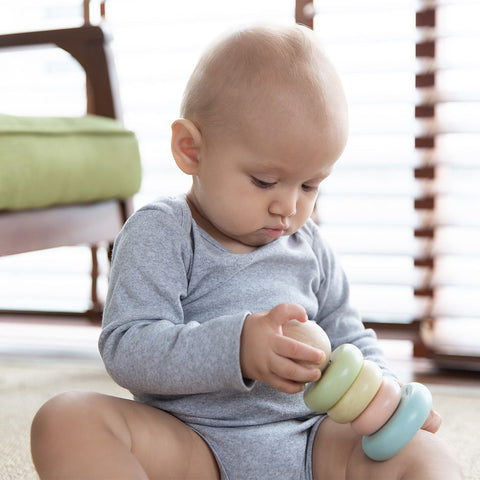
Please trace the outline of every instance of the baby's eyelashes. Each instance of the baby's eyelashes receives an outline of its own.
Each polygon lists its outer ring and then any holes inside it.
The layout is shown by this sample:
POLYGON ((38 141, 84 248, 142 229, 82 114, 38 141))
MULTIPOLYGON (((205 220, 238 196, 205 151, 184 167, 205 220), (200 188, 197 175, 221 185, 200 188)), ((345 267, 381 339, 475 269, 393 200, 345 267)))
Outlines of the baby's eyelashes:
POLYGON ((267 182, 259 179, 253 176, 251 178, 253 184, 260 188, 266 189, 269 188, 273 187, 276 183, 277 182, 267 182))
POLYGON ((303 184, 302 187, 303 190, 308 193, 317 193, 320 186, 308 185, 303 184))

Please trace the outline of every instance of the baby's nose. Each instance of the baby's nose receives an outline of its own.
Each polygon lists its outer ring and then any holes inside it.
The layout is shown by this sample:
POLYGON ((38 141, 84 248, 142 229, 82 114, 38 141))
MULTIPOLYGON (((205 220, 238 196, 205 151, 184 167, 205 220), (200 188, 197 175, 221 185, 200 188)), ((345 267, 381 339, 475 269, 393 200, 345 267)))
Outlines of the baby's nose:
POLYGON ((296 211, 296 206, 297 200, 296 195, 290 194, 291 195, 279 195, 271 204, 270 209, 270 213, 286 218, 295 215, 296 211))

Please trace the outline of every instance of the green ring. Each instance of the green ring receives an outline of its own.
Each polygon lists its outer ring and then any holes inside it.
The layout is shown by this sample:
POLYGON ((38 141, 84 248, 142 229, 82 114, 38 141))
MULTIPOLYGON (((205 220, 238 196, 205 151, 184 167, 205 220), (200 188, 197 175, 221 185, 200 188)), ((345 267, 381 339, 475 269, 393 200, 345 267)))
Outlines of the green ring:
POLYGON ((363 355, 359 349, 353 344, 343 344, 336 348, 331 356, 331 363, 323 373, 319 381, 308 384, 304 393, 304 402, 310 410, 322 413, 326 412, 338 402, 351 386, 359 374, 363 364, 363 355))

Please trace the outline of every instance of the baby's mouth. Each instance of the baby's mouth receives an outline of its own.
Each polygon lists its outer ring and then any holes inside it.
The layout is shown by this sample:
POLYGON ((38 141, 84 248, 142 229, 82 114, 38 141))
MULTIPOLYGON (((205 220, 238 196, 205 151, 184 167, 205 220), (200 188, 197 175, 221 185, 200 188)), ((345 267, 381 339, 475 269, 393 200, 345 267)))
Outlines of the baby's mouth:
POLYGON ((276 227, 274 228, 264 228, 263 230, 268 237, 275 239, 280 237, 285 234, 286 230, 284 227, 276 227))

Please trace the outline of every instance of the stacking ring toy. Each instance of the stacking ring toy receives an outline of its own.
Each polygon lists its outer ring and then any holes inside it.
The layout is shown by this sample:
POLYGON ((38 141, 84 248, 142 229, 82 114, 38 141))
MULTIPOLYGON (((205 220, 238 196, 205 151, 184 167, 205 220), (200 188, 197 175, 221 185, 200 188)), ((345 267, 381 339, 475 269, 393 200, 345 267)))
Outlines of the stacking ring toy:
POLYGON ((372 435, 364 436, 362 440, 362 446, 366 455, 373 460, 382 461, 389 459, 403 449, 421 427, 427 418, 431 409, 432 399, 430 391, 424 386, 418 383, 409 383, 401 387, 401 400, 396 410, 392 416, 382 428, 372 435))
POLYGON ((395 411, 401 399, 401 388, 397 381, 390 377, 385 377, 375 397, 368 406, 357 418, 352 421, 351 425, 354 431, 360 435, 370 435, 378 430, 385 424, 395 411))
POLYGON ((382 373, 377 364, 365 359, 362 369, 350 388, 344 395, 327 413, 335 422, 343 424, 348 423, 355 419, 362 413, 372 400, 376 394, 382 382, 382 373))
POLYGON ((344 395, 351 386, 361 371, 363 363, 363 355, 359 349, 352 344, 343 344, 336 348, 331 356, 331 363, 322 375, 320 381, 308 384, 304 394, 304 401, 308 408, 314 411, 321 412, 326 412, 336 404, 344 395))
POLYGON ((353 430, 360 435, 371 435, 382 427, 394 413, 401 399, 401 388, 397 381, 390 377, 385 377, 377 393, 366 409, 355 419, 351 423, 353 430))
POLYGON ((336 348, 331 355, 330 363, 318 381, 308 384, 304 393, 304 401, 307 407, 319 413, 327 413, 335 422, 343 424, 351 422, 353 430, 362 436, 362 446, 365 453, 370 459, 377 461, 387 460, 403 449, 425 422, 431 410, 432 398, 428 388, 418 383, 409 383, 400 388, 399 384, 389 377, 383 378, 380 367, 368 360, 364 360, 361 351, 352 344, 343 344, 336 348))

